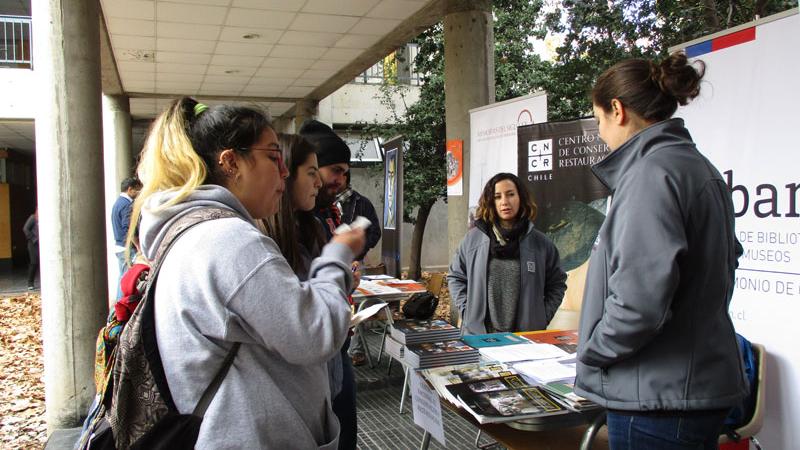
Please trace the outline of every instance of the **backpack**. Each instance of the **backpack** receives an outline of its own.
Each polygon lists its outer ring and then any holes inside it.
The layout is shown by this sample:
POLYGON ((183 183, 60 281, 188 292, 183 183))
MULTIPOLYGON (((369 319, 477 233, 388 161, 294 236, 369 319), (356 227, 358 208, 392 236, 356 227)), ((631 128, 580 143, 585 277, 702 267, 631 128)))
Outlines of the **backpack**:
POLYGON ((216 208, 203 208, 190 211, 171 224, 157 251, 152 270, 141 264, 133 265, 123 277, 122 291, 128 294, 116 304, 106 326, 101 329, 96 354, 95 381, 97 385, 97 394, 75 449, 192 449, 196 442, 203 416, 232 363, 240 344, 234 343, 212 381, 202 395, 192 414, 180 414, 175 405, 168 386, 155 335, 154 301, 158 273, 167 253, 180 235, 193 226, 204 221, 238 216, 233 211, 216 208))
POLYGON ((406 318, 413 319, 426 320, 431 318, 435 312, 439 302, 438 298, 429 292, 424 292, 422 293, 416 293, 411 296, 402 307, 402 311, 406 318))
POLYGON ((723 425, 723 432, 736 442, 741 438, 735 430, 746 424, 754 414, 758 389, 757 383, 758 375, 758 365, 755 354, 751 342, 737 333, 736 335, 739 350, 739 354, 743 364, 749 388, 748 394, 731 410, 723 425))

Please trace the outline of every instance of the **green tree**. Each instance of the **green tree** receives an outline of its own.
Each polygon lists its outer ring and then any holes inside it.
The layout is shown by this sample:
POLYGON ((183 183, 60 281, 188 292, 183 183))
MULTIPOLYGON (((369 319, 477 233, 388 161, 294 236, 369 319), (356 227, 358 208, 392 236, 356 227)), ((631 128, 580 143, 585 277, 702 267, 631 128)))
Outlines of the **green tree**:
MULTIPOLYGON (((666 56, 669 47, 752 20, 757 16, 766 16, 794 7, 795 0, 623 0, 593 1, 571 0, 495 0, 493 4, 495 51, 495 72, 496 100, 501 101, 543 90, 548 94, 548 120, 565 120, 592 114, 588 94, 597 76, 616 62, 632 57, 655 58, 666 56), (534 51, 533 42, 549 35, 563 35, 563 43, 557 48, 555 61, 543 61, 534 51)), ((428 216, 437 199, 446 199, 445 168, 444 48, 441 22, 418 36, 419 52, 415 60, 416 71, 424 75, 419 101, 407 106, 403 114, 397 110, 397 97, 405 107, 408 89, 391 80, 381 87, 381 102, 395 114, 391 123, 367 123, 362 131, 369 137, 403 135, 409 145, 404 153, 404 220, 414 224, 410 276, 418 279, 421 273, 421 247, 428 216)))
POLYGON ((792 0, 723 1, 711 0, 628 0, 595 1, 563 0, 560 8, 546 18, 549 31, 564 34, 564 42, 557 50, 556 60, 546 67, 541 87, 548 92, 549 120, 563 120, 587 115, 592 112, 588 94, 595 79, 603 70, 624 59, 640 57, 653 59, 666 56, 670 47, 753 20, 758 16, 771 15, 795 6, 792 0))
MULTIPOLYGON (((444 62, 443 26, 439 23, 424 32, 415 40, 420 49, 414 63, 416 72, 423 75, 418 102, 407 106, 404 113, 398 112, 397 99, 406 107, 407 88, 389 79, 381 88, 380 102, 394 114, 390 123, 374 123, 364 125, 363 132, 367 137, 387 137, 403 135, 408 145, 404 153, 404 220, 413 224, 409 276, 418 279, 421 275, 421 251, 425 228, 431 209, 438 199, 446 199, 445 150, 444 62)), ((503 62, 495 65, 496 99, 500 101, 529 93, 540 84, 538 68, 543 64, 533 50, 533 40, 529 37, 544 38, 546 31, 541 13, 543 2, 539 0, 526 2, 503 0, 494 2, 495 60, 503 62)))

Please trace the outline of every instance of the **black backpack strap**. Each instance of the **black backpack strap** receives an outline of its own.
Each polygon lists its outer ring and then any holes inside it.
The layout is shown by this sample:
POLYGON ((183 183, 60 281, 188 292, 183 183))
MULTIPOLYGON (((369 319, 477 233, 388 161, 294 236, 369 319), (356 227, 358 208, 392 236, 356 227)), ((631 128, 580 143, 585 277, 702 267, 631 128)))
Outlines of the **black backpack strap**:
POLYGON ((202 418, 211 402, 216 394, 222 382, 226 376, 240 347, 240 342, 235 342, 231 348, 214 378, 203 393, 192 414, 197 417, 202 418))
MULTIPOLYGON (((199 223, 216 219, 241 217, 232 210, 219 208, 197 208, 186 213, 170 224, 166 235, 158 247, 149 277, 145 295, 148 299, 144 304, 143 314, 154 317, 154 306, 157 278, 162 264, 170 249, 182 234, 199 223)), ((142 337, 144 348, 149 350, 147 358, 151 365, 151 369, 154 375, 154 380, 166 403, 172 410, 177 409, 166 381, 163 365, 158 350, 154 319, 148 323, 143 323, 142 332, 142 337)), ((218 374, 226 374, 231 363, 223 364, 218 374)), ((239 344, 235 344, 228 356, 232 361, 239 344)), ((211 396, 217 392, 215 388, 211 396)))

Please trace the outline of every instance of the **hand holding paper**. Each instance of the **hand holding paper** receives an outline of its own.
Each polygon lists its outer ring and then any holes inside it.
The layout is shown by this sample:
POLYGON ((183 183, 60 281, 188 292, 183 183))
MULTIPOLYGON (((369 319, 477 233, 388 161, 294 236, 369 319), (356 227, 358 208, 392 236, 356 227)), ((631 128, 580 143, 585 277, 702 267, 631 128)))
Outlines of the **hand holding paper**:
POLYGON ((356 314, 352 316, 350 323, 350 327, 354 327, 375 314, 383 308, 387 306, 387 303, 378 303, 373 305, 362 310, 356 314))

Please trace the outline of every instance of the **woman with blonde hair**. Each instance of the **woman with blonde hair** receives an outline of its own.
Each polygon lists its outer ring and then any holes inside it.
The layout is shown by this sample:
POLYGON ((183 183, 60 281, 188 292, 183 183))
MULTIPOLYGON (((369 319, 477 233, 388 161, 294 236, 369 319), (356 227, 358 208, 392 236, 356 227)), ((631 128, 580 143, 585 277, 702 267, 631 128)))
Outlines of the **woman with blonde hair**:
POLYGON ((235 217, 205 221, 180 234, 162 264, 155 292, 155 326, 160 356, 173 401, 181 413, 191 413, 233 343, 240 343, 238 354, 206 411, 195 448, 336 448, 340 427, 331 409, 326 363, 338 352, 347 336, 351 312, 346 297, 352 282, 350 261, 363 247, 365 238, 362 230, 337 235, 310 264, 307 283, 299 281, 274 241, 256 229, 255 221, 276 214, 287 174, 275 132, 264 114, 251 108, 228 106, 207 107, 190 98, 177 99, 153 124, 137 172, 144 186, 134 205, 134 223, 141 213, 139 240, 145 256, 152 261, 171 224, 186 214, 204 208, 217 208, 233 212, 235 217))
POLYGON ((465 334, 481 334, 495 332, 512 332, 545 329, 563 300, 566 289, 566 273, 562 270, 558 252, 554 244, 542 233, 534 228, 533 222, 537 208, 518 176, 508 173, 499 173, 491 178, 484 187, 476 213, 475 227, 467 233, 452 261, 447 278, 450 294, 462 317, 462 328, 465 334))

